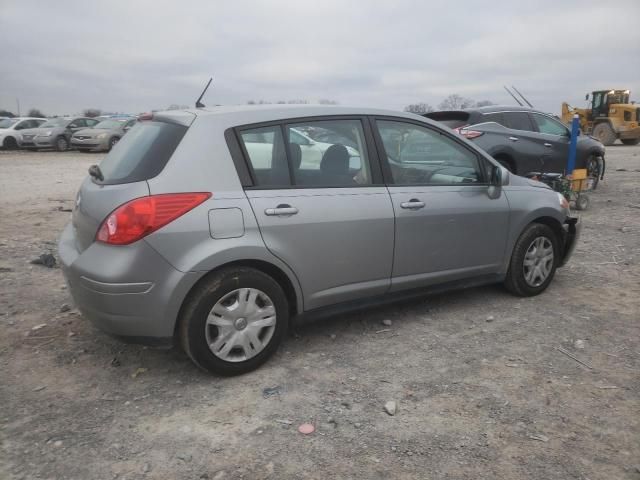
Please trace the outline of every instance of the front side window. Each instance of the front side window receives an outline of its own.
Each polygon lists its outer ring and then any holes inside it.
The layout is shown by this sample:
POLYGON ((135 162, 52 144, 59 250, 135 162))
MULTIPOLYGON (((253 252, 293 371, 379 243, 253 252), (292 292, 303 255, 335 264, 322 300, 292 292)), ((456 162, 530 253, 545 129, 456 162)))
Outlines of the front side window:
POLYGON ((567 135, 568 131, 564 125, 548 116, 537 114, 533 114, 533 117, 536 124, 540 133, 550 134, 559 136, 563 136, 567 135))
POLYGON ((363 128, 360 120, 353 120, 332 120, 308 122, 286 126, 286 132, 289 140, 288 151, 292 167, 294 184, 301 186, 354 186, 371 184, 371 172, 367 154, 363 128), (324 141, 312 140, 309 136, 303 135, 301 131, 321 131, 325 132, 324 141))
POLYGON ((376 122, 385 150, 394 185, 431 185, 474 184, 482 181, 478 159, 475 154, 453 140, 438 132, 421 126, 395 121, 380 120, 376 122))
POLYGON ((504 121, 504 125, 508 128, 516 130, 529 131, 535 131, 532 124, 530 119, 528 113, 524 112, 504 112, 503 115, 504 121))
POLYGON ((99 121, 94 119, 85 119, 84 122, 85 122, 87 127, 92 127, 99 123, 99 121))

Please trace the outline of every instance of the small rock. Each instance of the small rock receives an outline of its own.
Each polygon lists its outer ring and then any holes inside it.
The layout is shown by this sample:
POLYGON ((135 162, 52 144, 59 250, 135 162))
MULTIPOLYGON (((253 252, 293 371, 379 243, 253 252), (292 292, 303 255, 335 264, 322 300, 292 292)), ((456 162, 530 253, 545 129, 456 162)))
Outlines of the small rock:
POLYGON ((381 323, 385 326, 392 326, 393 323, 392 320, 388 319, 384 319, 381 323))
POLYGON ((282 392, 282 387, 278 385, 277 386, 269 387, 264 388, 262 392, 263 398, 268 398, 274 396, 279 396, 282 392))
POLYGON ((67 336, 70 337, 72 337, 76 335, 76 333, 72 331, 68 332, 67 336))
POLYGON ((579 349, 583 349, 585 348, 585 344, 584 340, 578 339, 574 341, 574 348, 579 349))
POLYGON ((330 337, 331 340, 335 340, 337 338, 336 334, 331 334, 330 337))
POLYGON ((616 171, 622 172, 626 172, 628 170, 624 168, 616 168, 616 171))
POLYGON ((136 378, 141 374, 146 372, 148 368, 140 367, 136 369, 134 373, 130 374, 132 378, 136 378))
POLYGON ((620 232, 625 233, 629 232, 630 230, 630 228, 626 226, 623 226, 619 228, 620 232))
POLYGON ((111 360, 110 365, 114 367, 118 367, 122 364, 121 363, 117 357, 115 357, 111 360))
POLYGON ((184 462, 189 462, 192 460, 192 456, 188 454, 178 454, 177 453, 176 458, 183 461, 184 462))
POLYGON ((54 446, 57 447, 61 447, 63 443, 61 440, 58 440, 54 442, 54 446))
POLYGON ((217 472, 213 478, 213 480, 222 480, 227 476, 226 471, 222 470, 218 472, 217 472))
POLYGON ((151 470, 151 466, 150 463, 147 462, 143 464, 142 471, 143 473, 147 473, 151 470))
POLYGON ((486 318, 486 322, 493 322, 495 318, 493 315, 491 315, 486 318))
POLYGON ((32 391, 36 392, 41 391, 47 388, 45 387, 47 386, 41 386, 34 388, 32 391))
POLYGON ((530 439, 540 441, 545 443, 549 441, 549 439, 547 436, 540 434, 538 435, 530 435, 529 437, 530 439))
POLYGON ((387 401, 389 402, 385 403, 384 408, 385 412, 391 416, 395 416, 397 409, 397 403, 394 401, 387 401))
POLYGON ((70 311, 71 309, 71 308, 68 304, 64 303, 60 308, 60 313, 64 313, 70 311))
POLYGON ((33 331, 37 331, 47 326, 47 324, 45 323, 41 324, 40 324, 33 327, 32 328, 31 330, 33 331))
POLYGON ((358 429, 361 428, 362 424, 361 426, 361 423, 356 422, 355 424, 354 422, 354 427, 358 429))
POLYGON ((32 264, 42 265, 48 268, 54 268, 57 264, 56 258, 50 253, 45 253, 47 254, 42 254, 37 258, 30 261, 31 265, 32 264))

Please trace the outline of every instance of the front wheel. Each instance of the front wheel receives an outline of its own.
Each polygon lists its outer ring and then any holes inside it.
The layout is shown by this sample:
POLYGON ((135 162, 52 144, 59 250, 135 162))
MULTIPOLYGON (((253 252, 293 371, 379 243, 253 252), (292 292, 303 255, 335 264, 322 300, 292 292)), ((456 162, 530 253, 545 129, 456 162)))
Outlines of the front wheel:
POLYGON ((601 175, 603 162, 601 157, 591 156, 588 160, 586 165, 588 177, 592 180, 591 186, 592 190, 595 190, 598 186, 601 175))
POLYGON ((221 375, 228 376, 246 373, 259 367, 274 353, 286 335, 289 319, 289 307, 283 289, 273 278, 255 269, 243 267, 225 269, 213 274, 191 292, 179 319, 179 329, 180 339, 183 349, 195 364, 207 371, 221 375))
POLYGON ((60 152, 63 152, 67 150, 69 146, 69 144, 67 140, 64 136, 61 136, 57 138, 56 143, 56 150, 60 152))
POLYGON ((559 258, 559 249, 558 240, 552 229, 546 225, 533 223, 526 227, 515 244, 505 282, 505 287, 513 294, 524 297, 538 295, 546 289, 554 277, 559 258))

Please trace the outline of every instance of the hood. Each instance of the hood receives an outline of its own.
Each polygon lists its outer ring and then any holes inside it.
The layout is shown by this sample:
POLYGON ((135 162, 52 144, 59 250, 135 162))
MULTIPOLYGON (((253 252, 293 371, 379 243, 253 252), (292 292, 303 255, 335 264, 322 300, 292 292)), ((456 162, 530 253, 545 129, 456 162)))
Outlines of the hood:
POLYGON ((549 186, 541 182, 523 177, 510 173, 509 176, 509 186, 514 186, 533 187, 546 189, 551 190, 549 186))

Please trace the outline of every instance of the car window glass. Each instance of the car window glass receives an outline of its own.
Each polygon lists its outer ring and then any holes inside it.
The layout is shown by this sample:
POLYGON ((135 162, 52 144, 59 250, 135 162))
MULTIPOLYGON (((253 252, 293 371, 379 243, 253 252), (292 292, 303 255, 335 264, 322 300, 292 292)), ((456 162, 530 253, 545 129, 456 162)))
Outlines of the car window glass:
POLYGON ((291 186, 289 169, 288 165, 280 125, 244 130, 239 133, 250 164, 253 172, 256 186, 291 186))
POLYGON ((88 127, 92 127, 99 123, 98 120, 92 119, 86 119, 85 122, 88 127))
POLYGON ((326 120, 287 125, 286 130, 289 141, 288 145, 293 174, 294 184, 302 186, 354 186, 371 184, 371 170, 367 154, 363 128, 360 120, 326 120), (323 141, 313 140, 303 132, 311 132, 320 131, 324 132, 323 141))
POLYGON ((24 129, 29 128, 29 122, 28 120, 24 120, 24 121, 19 122, 14 126, 14 130, 20 130, 24 129))
POLYGON ((537 114, 533 114, 534 121, 537 123, 538 129, 541 133, 563 136, 567 134, 568 130, 564 125, 548 116, 537 114))
POLYGON ((525 112, 504 112, 503 116, 506 127, 517 130, 530 131, 535 131, 529 117, 529 115, 525 112))
POLYGON ((482 122, 493 122, 497 123, 501 125, 505 125, 505 124, 502 113, 498 112, 494 112, 496 113, 491 113, 483 114, 482 118, 482 122))
POLYGON ((393 183, 397 185, 416 185, 469 184, 478 183, 482 179, 476 155, 456 142, 439 132, 412 124, 386 120, 376 122, 382 139, 391 172, 393 183))

